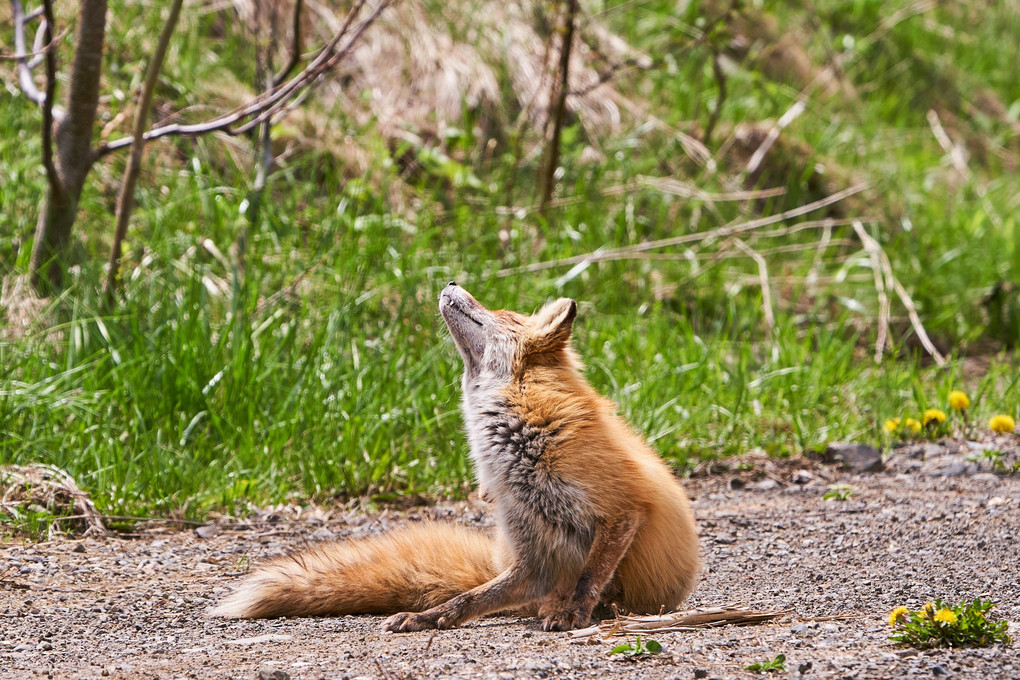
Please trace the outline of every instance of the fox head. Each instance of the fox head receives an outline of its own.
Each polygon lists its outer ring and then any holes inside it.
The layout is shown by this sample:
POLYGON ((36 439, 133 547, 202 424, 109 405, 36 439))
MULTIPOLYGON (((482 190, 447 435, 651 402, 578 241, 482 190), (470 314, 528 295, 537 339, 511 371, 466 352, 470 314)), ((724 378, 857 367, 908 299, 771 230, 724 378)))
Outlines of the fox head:
POLYGON ((561 363, 571 367, 576 363, 568 345, 578 307, 573 299, 561 298, 549 303, 536 313, 530 316, 506 310, 489 311, 464 289, 451 282, 442 291, 439 304, 440 310, 465 365, 465 385, 479 377, 505 382, 520 376, 528 365, 561 363))

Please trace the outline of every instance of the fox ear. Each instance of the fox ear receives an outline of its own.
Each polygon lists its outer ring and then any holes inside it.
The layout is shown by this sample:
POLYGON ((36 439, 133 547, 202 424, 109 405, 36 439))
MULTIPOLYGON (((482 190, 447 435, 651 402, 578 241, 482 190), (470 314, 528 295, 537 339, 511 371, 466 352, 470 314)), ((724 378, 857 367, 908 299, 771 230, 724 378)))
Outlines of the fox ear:
POLYGON ((546 352, 561 348, 565 346, 571 335, 572 325, 577 313, 577 305, 574 300, 567 298, 562 298, 547 304, 533 316, 535 331, 533 338, 533 347, 536 352, 546 352))

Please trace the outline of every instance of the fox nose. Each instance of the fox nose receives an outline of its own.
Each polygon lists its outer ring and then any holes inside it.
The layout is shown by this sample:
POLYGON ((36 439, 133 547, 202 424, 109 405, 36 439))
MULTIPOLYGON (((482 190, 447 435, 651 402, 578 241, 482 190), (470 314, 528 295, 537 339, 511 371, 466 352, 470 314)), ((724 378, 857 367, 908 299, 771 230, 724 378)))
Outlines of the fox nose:
POLYGON ((448 287, 456 287, 457 285, 458 284, 454 281, 450 281, 448 284, 448 287))

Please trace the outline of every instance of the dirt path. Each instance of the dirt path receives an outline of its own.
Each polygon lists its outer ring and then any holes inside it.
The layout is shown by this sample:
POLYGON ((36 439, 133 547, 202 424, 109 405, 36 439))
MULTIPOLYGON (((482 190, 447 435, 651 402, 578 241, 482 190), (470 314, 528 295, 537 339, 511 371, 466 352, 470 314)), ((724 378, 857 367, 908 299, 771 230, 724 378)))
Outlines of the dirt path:
MULTIPOLYGON (((784 653, 788 659, 786 677, 831 678, 959 677, 1020 678, 1020 647, 922 652, 888 644, 887 611, 899 604, 917 607, 936 597, 955 601, 980 595, 999 600, 998 615, 1011 621, 1011 635, 1020 638, 1020 549, 1014 535, 1020 528, 1020 475, 996 475, 956 454, 928 462, 901 456, 887 472, 857 476, 808 462, 766 463, 750 471, 716 474, 688 481, 701 529, 706 571, 690 606, 740 602, 757 609, 792 610, 791 614, 767 625, 657 635, 665 650, 660 655, 632 663, 607 654, 620 638, 577 640, 564 633, 543 633, 532 619, 486 618, 458 630, 404 635, 381 634, 378 617, 228 621, 205 618, 203 611, 236 580, 244 565, 310 540, 361 533, 405 520, 397 514, 355 515, 324 521, 275 521, 270 517, 202 539, 194 532, 146 532, 138 539, 89 539, 33 544, 0 544, 0 678, 255 678, 281 670, 293 678, 486 678, 755 678, 743 667, 784 653), (856 494, 847 501, 823 501, 827 483, 852 483, 856 494)), ((456 521, 488 522, 481 503, 448 504, 419 512, 451 516, 456 521)))

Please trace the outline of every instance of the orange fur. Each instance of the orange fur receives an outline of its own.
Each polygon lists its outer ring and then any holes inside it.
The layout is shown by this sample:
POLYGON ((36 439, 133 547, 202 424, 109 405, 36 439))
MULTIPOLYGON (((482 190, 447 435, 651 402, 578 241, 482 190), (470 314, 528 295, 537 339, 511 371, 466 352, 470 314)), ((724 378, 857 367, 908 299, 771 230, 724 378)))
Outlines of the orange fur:
POLYGON ((667 465, 616 415, 613 403, 599 395, 583 378, 581 364, 568 345, 577 306, 572 300, 557 300, 531 316, 486 309, 452 282, 441 295, 440 308, 465 363, 463 410, 477 476, 485 499, 493 502, 498 528, 496 539, 452 525, 427 524, 376 537, 319 547, 276 560, 258 570, 213 612, 221 616, 248 617, 374 613, 393 614, 384 624, 385 630, 405 631, 456 626, 476 616, 503 610, 538 611, 546 629, 564 629, 586 625, 597 602, 613 602, 634 613, 677 608, 694 586, 700 566, 696 528, 686 495, 667 465))
POLYGON ((316 546, 274 560, 261 567, 232 594, 211 611, 211 615, 232 618, 261 618, 287 616, 324 616, 354 614, 390 614, 403 610, 420 610, 433 606, 489 580, 496 574, 493 541, 482 532, 451 524, 426 522, 379 535, 316 546))

